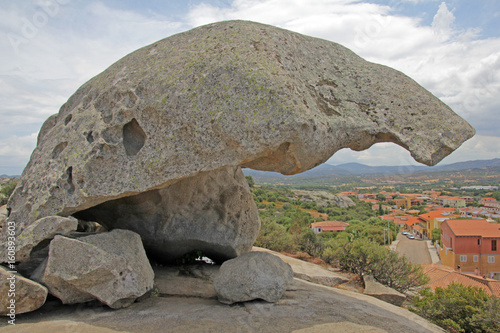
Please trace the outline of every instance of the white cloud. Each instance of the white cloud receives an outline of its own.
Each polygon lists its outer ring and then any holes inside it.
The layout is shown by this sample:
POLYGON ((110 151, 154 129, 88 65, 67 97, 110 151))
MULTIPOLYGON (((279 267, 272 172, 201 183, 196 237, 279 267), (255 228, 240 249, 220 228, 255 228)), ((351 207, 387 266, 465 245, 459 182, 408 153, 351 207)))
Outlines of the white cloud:
POLYGON ((37 133, 33 133, 26 136, 18 136, 14 135, 0 140, 0 174, 4 173, 10 175, 20 175, 23 169, 19 167, 27 164, 32 151, 36 144, 37 133))
POLYGON ((449 11, 445 2, 442 2, 439 7, 438 11, 434 17, 432 24, 432 28, 438 37, 445 41, 449 38, 452 32, 452 26, 455 20, 454 14, 450 11, 449 11))

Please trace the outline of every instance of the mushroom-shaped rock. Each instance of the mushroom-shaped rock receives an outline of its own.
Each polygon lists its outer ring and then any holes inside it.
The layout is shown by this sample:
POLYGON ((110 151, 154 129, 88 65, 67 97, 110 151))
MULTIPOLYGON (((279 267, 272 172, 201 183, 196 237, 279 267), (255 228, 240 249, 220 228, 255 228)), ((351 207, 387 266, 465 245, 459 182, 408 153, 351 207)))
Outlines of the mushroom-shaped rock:
MULTIPOLYGON (((474 134, 473 128, 437 98, 404 74, 388 67, 368 62, 341 45, 270 26, 246 21, 227 21, 208 25, 169 37, 129 54, 83 85, 40 129, 37 146, 9 202, 10 220, 15 220, 20 230, 40 218, 51 215, 70 216, 84 211, 89 216, 102 214, 100 205, 113 200, 120 200, 162 189, 186 179, 198 183, 208 173, 231 167, 242 167, 293 174, 305 171, 324 162, 341 148, 365 149, 377 142, 393 142, 409 150, 416 160, 430 165, 438 162, 474 134)), ((160 214, 145 218, 158 244, 164 236, 165 219, 175 220, 175 215, 160 214)), ((147 214, 139 207, 138 221, 147 214)), ((192 237, 191 244, 206 242, 192 237)), ((258 218, 251 230, 258 230, 258 218)), ((249 241, 256 238, 256 233, 247 237, 249 241)), ((238 253, 233 248, 226 253, 238 253)))

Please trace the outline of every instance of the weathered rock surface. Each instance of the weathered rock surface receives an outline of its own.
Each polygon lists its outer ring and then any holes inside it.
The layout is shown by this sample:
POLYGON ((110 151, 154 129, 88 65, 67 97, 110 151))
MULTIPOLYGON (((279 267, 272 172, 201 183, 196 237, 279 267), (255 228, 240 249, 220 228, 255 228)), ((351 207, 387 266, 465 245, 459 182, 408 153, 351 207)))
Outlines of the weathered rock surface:
POLYGON ((196 177, 187 178, 165 188, 150 191, 134 196, 110 201, 88 210, 76 214, 79 218, 99 221, 109 229, 118 228, 129 229, 140 234, 148 253, 160 261, 173 261, 194 250, 198 250, 213 260, 226 260, 250 251, 259 231, 260 223, 256 206, 244 175, 239 167, 227 167, 211 172, 202 172, 196 177))
POLYGON ((4 267, 0 265, 0 293, 1 297, 0 306, 0 315, 4 316, 12 313, 10 308, 11 304, 11 299, 15 301, 13 310, 13 314, 16 315, 33 311, 41 307, 45 303, 48 292, 46 288, 40 284, 26 278, 18 274, 12 274, 4 267), (9 294, 11 290, 15 296, 10 298, 9 294), (11 286, 11 282, 13 282, 13 287, 11 286))
MULTIPOLYGON (((75 218, 70 217, 52 216, 47 216, 49 217, 42 218, 29 225, 20 233, 16 234, 16 249, 15 253, 17 262, 25 262, 29 261, 31 252, 38 247, 41 248, 46 247, 53 238, 57 235, 64 235, 77 230, 78 222, 75 218)), ((5 246, 6 234, 2 236, 4 243, 0 244, 0 255, 2 258, 6 258, 6 250, 7 246, 5 246)), ((20 230, 16 224, 16 231, 20 230)))
POLYGON ((286 289, 293 279, 293 272, 290 266, 281 260, 280 258, 269 253, 261 252, 250 252, 234 259, 229 260, 223 263, 220 268, 219 273, 214 280, 214 286, 218 296, 218 300, 222 303, 229 304, 260 299, 270 302, 275 302, 279 301, 286 289))
MULTIPOLYGON (((409 311, 369 296, 309 283, 295 279, 278 303, 270 303, 263 301, 255 301, 242 303, 237 306, 228 306, 220 303, 215 299, 188 297, 150 297, 119 311, 115 311, 100 305, 61 305, 57 302, 47 302, 40 310, 24 315, 20 321, 21 327, 30 333, 46 332, 61 321, 71 321, 78 325, 70 326, 70 332, 94 332, 93 328, 105 328, 136 333, 165 331, 177 333, 220 332, 241 332, 286 333, 308 328, 317 329, 320 333, 324 326, 331 328, 328 332, 337 332, 355 333, 370 329, 374 332, 384 331, 391 332, 419 333, 442 332, 445 331, 409 311)), ((18 332, 2 326, 6 324, 0 320, 0 330, 8 332, 18 332)))
POLYGON ((290 265, 293 271, 294 277, 310 282, 327 286, 332 287, 348 282, 348 279, 340 275, 326 269, 318 265, 314 264, 278 253, 261 247, 253 247, 251 251, 271 253, 290 265))
POLYGON ((131 231, 118 229, 110 232, 97 234, 76 239, 72 239, 62 236, 57 236, 52 240, 47 261, 33 277, 48 287, 50 293, 59 298, 65 304, 81 303, 97 299, 112 308, 120 308, 128 306, 153 287, 154 274, 147 258, 139 235, 131 231))
POLYGON ((365 287, 364 294, 375 297, 389 303, 393 304, 397 306, 402 306, 402 305, 406 299, 405 295, 395 290, 380 283, 372 276, 363 276, 365 287))
MULTIPOLYGON (((131 53, 85 84, 63 105, 58 114, 51 116, 41 128, 36 148, 8 204, 11 211, 9 219, 17 221, 20 232, 39 218, 53 215, 68 216, 113 200, 130 197, 169 186, 189 177, 203 177, 201 173, 239 166, 291 174, 302 172, 320 164, 341 148, 365 149, 377 142, 394 142, 409 150, 417 161, 434 165, 473 135, 475 130, 442 102, 402 73, 387 67, 367 62, 339 44, 260 24, 242 21, 227 21, 208 25, 164 39, 131 53)), ((150 227, 156 230, 166 222, 159 221, 150 227)), ((141 216, 150 221, 153 217, 141 216)))

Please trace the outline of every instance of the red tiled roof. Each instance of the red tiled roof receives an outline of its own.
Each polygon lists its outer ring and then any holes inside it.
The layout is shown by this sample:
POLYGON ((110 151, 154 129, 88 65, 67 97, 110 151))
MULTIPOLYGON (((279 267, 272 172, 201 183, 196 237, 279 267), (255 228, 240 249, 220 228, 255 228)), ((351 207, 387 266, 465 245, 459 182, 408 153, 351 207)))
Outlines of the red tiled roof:
POLYGON ((461 220, 447 220, 446 222, 450 227, 453 233, 457 236, 479 236, 487 238, 495 237, 500 237, 500 224, 495 224, 487 222, 485 219, 465 219, 461 220))
POLYGON ((494 280, 490 281, 488 282, 490 283, 488 283, 492 291, 495 296, 500 297, 500 281, 494 280))
POLYGON ((485 291, 489 295, 493 295, 500 296, 500 281, 490 279, 486 279, 479 276, 471 275, 458 272, 447 266, 435 264, 422 265, 425 274, 429 276, 430 280, 427 286, 434 290, 439 287, 444 288, 453 283, 458 283, 467 286, 477 287, 485 291))
POLYGON ((457 215, 449 214, 446 213, 446 211, 440 210, 435 210, 433 211, 418 215, 418 216, 427 221, 434 220, 432 219, 439 218, 447 218, 458 217, 457 215))

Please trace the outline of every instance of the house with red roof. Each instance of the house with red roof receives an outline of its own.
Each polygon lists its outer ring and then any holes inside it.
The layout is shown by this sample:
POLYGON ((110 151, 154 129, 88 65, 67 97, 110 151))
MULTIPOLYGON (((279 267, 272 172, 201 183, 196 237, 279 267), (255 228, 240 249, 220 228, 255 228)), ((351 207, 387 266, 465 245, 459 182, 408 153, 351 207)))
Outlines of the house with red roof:
POLYGON ((451 220, 444 221, 441 225, 441 241, 442 247, 439 252, 443 264, 456 269, 459 267, 462 272, 466 273, 477 274, 498 280, 500 280, 500 224, 489 222, 483 219, 463 219, 451 220))
POLYGON ((419 220, 420 224, 423 228, 422 233, 426 236, 430 238, 432 233, 432 229, 439 229, 442 223, 447 219, 459 217, 458 215, 453 215, 450 211, 439 209, 422 214, 418 215, 419 220))
POLYGON ((404 230, 411 231, 413 230, 413 226, 417 223, 419 222, 419 218, 415 216, 407 215, 403 216, 394 216, 394 223, 404 230))
POLYGON ((434 290, 437 288, 445 288, 452 283, 456 283, 481 289, 489 295, 494 295, 500 298, 500 281, 486 278, 476 275, 467 274, 457 271, 450 267, 437 264, 425 264, 427 265, 422 265, 423 271, 430 279, 426 286, 434 290))
POLYGON ((321 222, 316 222, 311 224, 311 228, 315 234, 318 234, 325 231, 343 231, 349 224, 345 222, 337 221, 323 221, 321 222))

